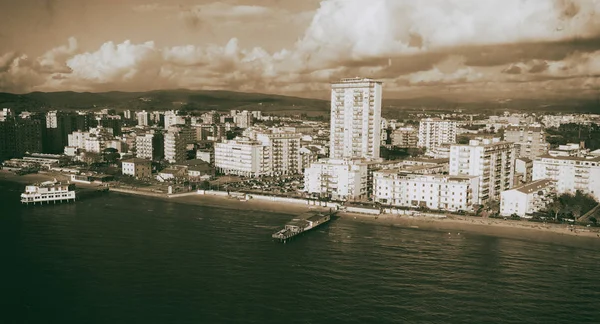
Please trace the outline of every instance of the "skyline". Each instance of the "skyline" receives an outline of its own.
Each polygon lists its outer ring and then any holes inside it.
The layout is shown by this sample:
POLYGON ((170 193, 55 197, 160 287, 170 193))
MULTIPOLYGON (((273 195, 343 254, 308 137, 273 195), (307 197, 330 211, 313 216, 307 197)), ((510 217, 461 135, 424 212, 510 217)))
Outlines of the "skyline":
POLYGON ((600 89, 600 15, 600 0, 508 1, 464 1, 440 0, 429 2, 374 0, 368 2, 357 0, 293 1, 273 0, 233 1, 137 1, 24 0, 17 3, 0 0, 0 11, 4 27, 0 33, 0 92, 24 93, 34 91, 141 91, 165 89, 224 90, 267 93, 322 98, 329 97, 330 83, 342 78, 359 76, 381 80, 386 98, 407 98, 425 96, 452 98, 466 96, 483 99, 508 98, 595 97, 600 89))

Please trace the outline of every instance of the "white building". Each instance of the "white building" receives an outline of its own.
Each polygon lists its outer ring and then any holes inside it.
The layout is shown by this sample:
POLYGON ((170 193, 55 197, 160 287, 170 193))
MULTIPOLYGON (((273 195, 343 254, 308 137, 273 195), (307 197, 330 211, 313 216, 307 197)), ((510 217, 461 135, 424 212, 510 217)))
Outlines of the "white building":
POLYGON ((450 151, 450 162, 449 175, 465 175, 478 176, 480 181, 479 186, 479 195, 478 204, 484 204, 490 200, 500 200, 500 192, 512 188, 514 177, 514 162, 516 158, 516 151, 514 143, 505 142, 501 142, 497 137, 492 140, 487 139, 479 140, 471 140, 468 145, 452 144, 450 151))
POLYGON ((253 113, 246 110, 239 112, 235 110, 231 110, 231 114, 234 119, 234 124, 235 122, 236 127, 243 128, 247 128, 252 126, 253 124, 253 113))
POLYGON ((304 186, 304 190, 310 194, 330 198, 334 200, 366 200, 368 197, 368 169, 369 163, 362 159, 322 159, 311 164, 309 168, 305 169, 304 186))
POLYGON ((546 141, 546 135, 543 128, 540 126, 508 126, 505 130, 504 137, 505 141, 512 142, 518 145, 519 149, 517 153, 517 157, 521 157, 533 159, 538 156, 546 154, 548 150, 548 144, 546 141))
POLYGON ((135 139, 136 157, 142 159, 153 160, 157 160, 162 159, 165 144, 164 139, 162 134, 158 133, 147 133, 147 134, 136 136, 135 139))
POLYGON ((422 207, 439 210, 458 211, 458 210, 469 211, 473 210, 473 206, 478 203, 478 198, 479 180, 477 176, 454 176, 435 174, 419 174, 409 173, 399 170, 386 170, 374 172, 373 176, 374 186, 373 200, 382 204, 391 206, 417 208, 422 207))
POLYGON ((585 157, 590 151, 586 149, 580 144, 576 143, 569 143, 564 145, 560 145, 556 148, 548 151, 548 154, 552 156, 573 157, 585 157))
POLYGON ((300 154, 301 142, 302 135, 279 128, 266 128, 250 127, 244 131, 244 135, 251 139, 259 141, 267 148, 266 152, 270 161, 270 168, 272 175, 298 174, 302 173, 302 158, 300 154))
POLYGON ((575 194, 577 190, 592 195, 596 200, 600 201, 600 157, 590 157, 588 158, 582 157, 560 156, 554 157, 547 155, 538 158, 533 161, 533 180, 550 179, 556 181, 556 189, 558 194, 566 193, 575 194))
POLYGON ((545 209, 548 204, 552 202, 552 194, 554 190, 554 180, 542 179, 505 191, 501 192, 500 211, 501 216, 511 216, 516 214, 521 217, 525 217, 541 210, 545 209))
POLYGON ((232 174, 250 177, 258 177, 271 174, 269 156, 267 147, 263 146, 261 142, 247 138, 240 137, 233 140, 227 140, 221 143, 215 143, 215 166, 218 171, 225 174, 232 174))
POLYGON ((150 178, 152 175, 151 161, 144 159, 135 158, 131 159, 122 161, 122 175, 129 175, 138 178, 150 178))
POLYGON ((331 101, 330 146, 330 155, 332 159, 355 158, 364 158, 377 159, 380 155, 381 123, 382 83, 369 79, 351 78, 353 79, 343 79, 339 82, 332 84, 331 101))
POLYGON ((164 137, 164 158, 170 163, 179 163, 185 161, 187 158, 187 152, 186 148, 187 144, 187 140, 182 130, 176 127, 171 127, 167 132, 164 137))
POLYGON ((426 148, 428 150, 433 150, 445 143, 456 143, 457 125, 456 121, 433 118, 428 118, 420 120, 418 138, 418 147, 426 148))
POLYGON ((164 128, 167 129, 174 125, 178 125, 185 124, 185 118, 184 116, 180 116, 178 115, 178 111, 174 111, 173 110, 169 111, 164 112, 164 128))
POLYGON ((84 150, 88 152, 100 153, 103 150, 108 147, 116 147, 113 143, 115 139, 112 133, 111 129, 100 127, 95 128, 91 128, 88 132, 76 131, 68 135, 68 146, 72 147, 76 147, 84 150))
POLYGON ((137 124, 140 126, 149 126, 149 113, 144 110, 136 113, 137 120, 137 124))

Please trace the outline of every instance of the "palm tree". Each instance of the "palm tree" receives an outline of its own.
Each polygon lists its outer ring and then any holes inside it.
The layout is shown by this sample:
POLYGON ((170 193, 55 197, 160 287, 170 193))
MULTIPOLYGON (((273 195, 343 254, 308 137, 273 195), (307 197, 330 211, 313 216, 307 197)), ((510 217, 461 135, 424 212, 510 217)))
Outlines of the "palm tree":
POLYGON ((563 212, 563 205, 560 201, 559 199, 555 199, 549 204, 547 208, 550 212, 554 213, 554 219, 557 220, 558 216, 558 215, 562 210, 563 212))

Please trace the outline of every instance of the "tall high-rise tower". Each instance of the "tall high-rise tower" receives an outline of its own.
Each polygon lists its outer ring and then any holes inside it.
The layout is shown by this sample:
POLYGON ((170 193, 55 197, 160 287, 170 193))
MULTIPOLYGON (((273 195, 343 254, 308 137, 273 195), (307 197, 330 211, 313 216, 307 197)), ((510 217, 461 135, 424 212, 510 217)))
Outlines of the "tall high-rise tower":
POLYGON ((371 79, 349 78, 332 84, 331 107, 330 159, 357 158, 378 159, 380 155, 382 83, 371 79))

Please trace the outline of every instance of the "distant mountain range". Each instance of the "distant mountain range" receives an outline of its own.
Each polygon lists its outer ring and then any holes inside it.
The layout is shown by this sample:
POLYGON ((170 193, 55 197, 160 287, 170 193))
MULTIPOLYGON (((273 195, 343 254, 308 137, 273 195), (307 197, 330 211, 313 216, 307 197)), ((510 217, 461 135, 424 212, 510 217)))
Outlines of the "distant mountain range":
MULTIPOLYGON (((231 109, 246 110, 261 110, 268 113, 305 113, 313 115, 328 114, 330 107, 329 100, 314 99, 268 94, 235 92, 229 91, 200 91, 199 90, 162 90, 143 92, 105 92, 101 93, 77 92, 35 92, 23 94, 0 93, 0 108, 8 107, 18 111, 43 111, 56 109, 63 110, 80 110, 98 108, 113 108, 119 110, 131 109, 136 110, 160 110, 179 109, 204 111, 211 110, 227 111, 231 109)), ((600 113, 600 101, 587 99, 555 99, 551 100, 533 99, 521 99, 472 102, 461 102, 432 97, 406 99, 383 99, 383 115, 393 117, 418 112, 447 112, 451 111, 500 113, 506 110, 534 112, 577 112, 600 113)))

